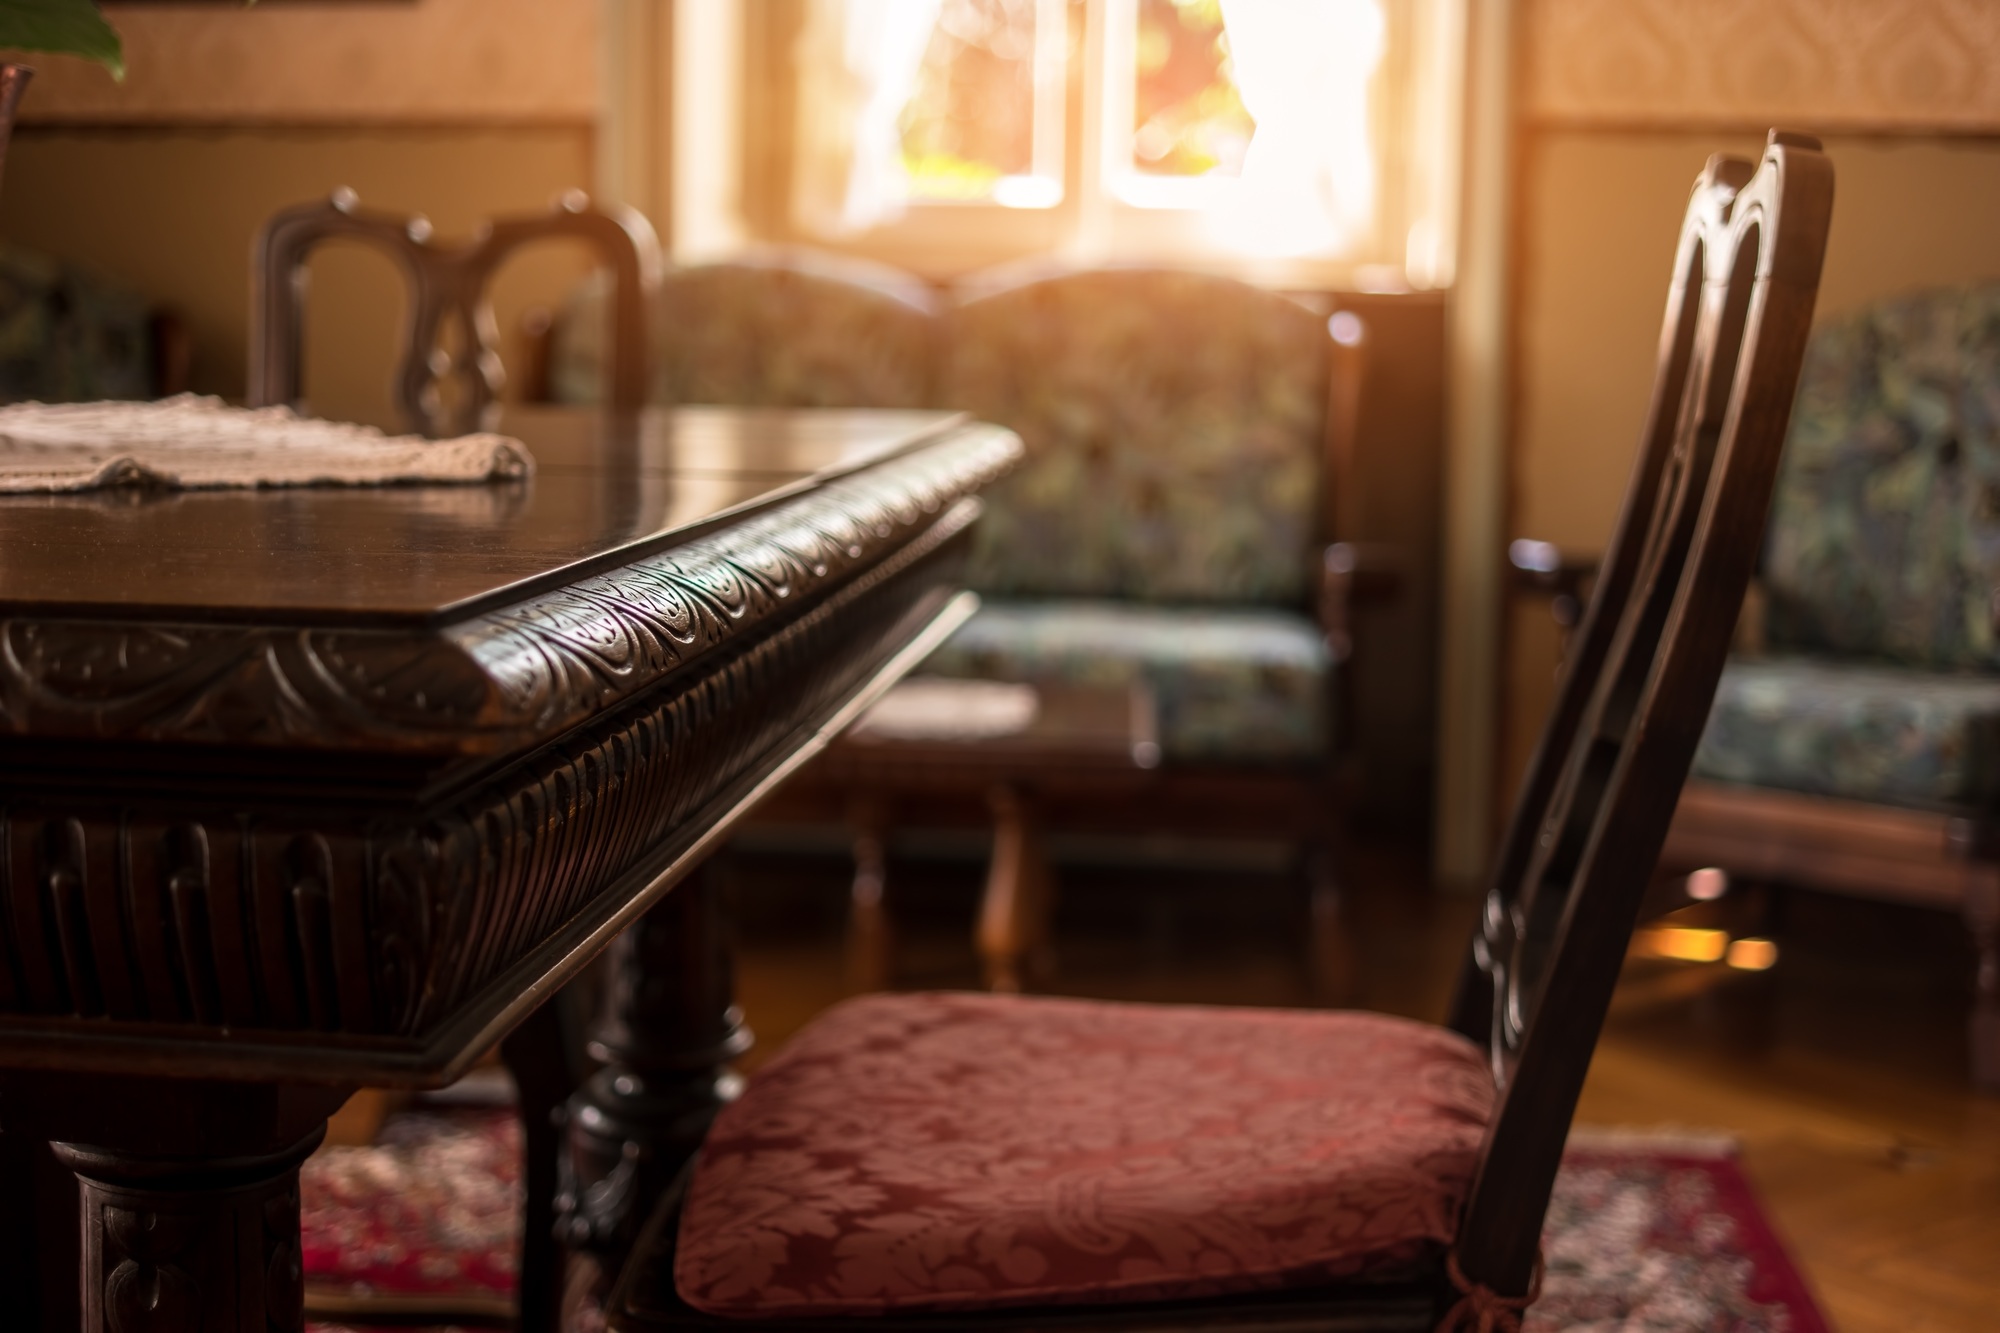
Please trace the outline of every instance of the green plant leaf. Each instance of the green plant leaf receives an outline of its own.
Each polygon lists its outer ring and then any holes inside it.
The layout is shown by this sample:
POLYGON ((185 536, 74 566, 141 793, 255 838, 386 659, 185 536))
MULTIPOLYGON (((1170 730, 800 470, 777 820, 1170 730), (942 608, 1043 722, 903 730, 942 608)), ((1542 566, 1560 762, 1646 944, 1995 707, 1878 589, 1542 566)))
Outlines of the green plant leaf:
POLYGON ((122 44, 116 30, 104 19, 93 0, 0 0, 0 48, 67 54, 102 63, 118 80, 124 77, 122 44))

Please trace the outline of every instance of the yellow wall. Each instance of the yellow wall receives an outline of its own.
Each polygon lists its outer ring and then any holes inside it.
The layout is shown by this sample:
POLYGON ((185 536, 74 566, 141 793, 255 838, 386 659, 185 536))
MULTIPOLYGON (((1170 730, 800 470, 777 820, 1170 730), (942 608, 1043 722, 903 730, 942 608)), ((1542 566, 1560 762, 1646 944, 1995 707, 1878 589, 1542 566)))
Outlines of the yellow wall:
MULTIPOLYGON (((195 341, 194 388, 238 397, 245 383, 250 249, 256 229, 274 210, 350 185, 372 206, 426 212, 444 236, 465 235, 482 217, 542 209, 560 191, 590 184, 592 135, 582 128, 227 131, 23 129, 9 151, 0 198, 0 234, 7 242, 92 264, 189 321, 195 341)), ((402 306, 401 281, 384 260, 354 249, 329 249, 315 261, 309 302, 307 391, 317 412, 387 425, 393 339, 402 306)), ((586 267, 580 255, 556 248, 524 255, 495 284, 502 331, 513 331, 525 305, 555 303, 586 267)))
MULTIPOLYGON (((1712 150, 1755 157, 1762 139, 1737 132, 1631 130, 1555 127, 1530 131, 1524 161, 1516 410, 1512 466, 1511 531, 1594 551, 1606 541, 1632 458, 1649 388, 1672 253, 1689 186, 1712 150)), ((1962 280, 2000 278, 2000 143, 1986 138, 1828 137, 1837 176, 1835 213, 1818 309, 1821 318, 1896 292, 1962 280)), ((1518 776, 1552 691, 1556 646, 1544 606, 1521 598, 1512 606, 1504 787, 1518 776)))
MULTIPOLYGON (((0 185, 0 240, 95 266, 189 322, 195 339, 194 388, 231 396, 242 394, 246 373, 250 246, 257 228, 275 210, 351 185, 369 206, 427 213, 445 238, 465 235, 487 216, 543 210, 557 193, 594 184, 598 5, 580 0, 418 0, 399 5, 109 5, 105 11, 124 36, 130 75, 122 85, 82 62, 40 56, 0 185)), ((402 307, 401 282, 384 261, 357 250, 330 248, 315 260, 309 301, 307 392, 317 412, 388 424, 393 338, 402 307)), ((494 295, 503 333, 512 333, 525 306, 554 304, 585 269, 582 255, 559 249, 525 255, 501 275, 494 295)))

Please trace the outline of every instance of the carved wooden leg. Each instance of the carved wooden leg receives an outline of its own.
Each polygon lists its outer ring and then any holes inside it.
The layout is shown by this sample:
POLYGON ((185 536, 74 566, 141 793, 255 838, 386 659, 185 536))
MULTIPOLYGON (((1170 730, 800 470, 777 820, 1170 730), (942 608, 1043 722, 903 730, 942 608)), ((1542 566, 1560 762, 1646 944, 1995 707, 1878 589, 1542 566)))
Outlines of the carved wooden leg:
POLYGON ((1018 994, 1028 972, 1045 970, 1050 936, 1048 922, 1054 899, 1054 881, 1032 802, 1016 788, 998 784, 989 795, 995 822, 993 849, 976 938, 989 990, 1018 994))
POLYGON ((561 1282, 561 1253, 555 1237, 555 1199, 562 1138, 560 1127, 565 1101, 577 1089, 564 1028, 562 995, 547 1001, 502 1043, 502 1057, 514 1077, 523 1127, 523 1229, 519 1255, 517 1295, 517 1327, 521 1333, 557 1333, 561 1282))
POLYGON ((557 1235, 574 1250, 586 1251, 604 1279, 614 1276, 649 1208, 699 1145, 713 1117, 741 1086, 727 1064, 749 1048, 752 1038, 733 1002, 733 969, 717 864, 712 859, 615 941, 605 956, 605 998, 589 1036, 589 1053, 604 1064, 569 1101, 562 1179, 557 1198, 557 1235))
POLYGON ((36 1312, 38 1281, 35 1172, 37 1155, 44 1150, 42 1140, 27 1133, 25 1128, 0 1120, 0 1289, 27 1298, 26 1316, 31 1320, 36 1312))
POLYGON ((1312 989, 1319 1002, 1336 1005, 1352 1005, 1358 1002, 1360 986, 1336 848, 1321 841, 1308 846, 1306 872, 1309 879, 1312 989))
POLYGON ((50 1145, 79 1181, 82 1319, 84 1333, 296 1333, 303 1328, 303 1276, 300 1256, 298 1167, 324 1137, 326 1118, 348 1091, 132 1080, 79 1080, 62 1085, 69 1097, 83 1098, 62 1121, 90 1137, 50 1145))
POLYGON ((1965 913, 1974 941, 1977 957, 1975 1001, 1970 1023, 1971 1068, 1974 1085, 1987 1092, 2000 1092, 2000 865, 1979 861, 1970 868, 1965 913))
POLYGON ((888 801, 880 794, 870 793, 859 796, 850 804, 854 874, 850 898, 848 961, 850 985, 859 992, 883 991, 891 984, 893 969, 893 931, 886 901, 886 847, 890 817, 888 801))

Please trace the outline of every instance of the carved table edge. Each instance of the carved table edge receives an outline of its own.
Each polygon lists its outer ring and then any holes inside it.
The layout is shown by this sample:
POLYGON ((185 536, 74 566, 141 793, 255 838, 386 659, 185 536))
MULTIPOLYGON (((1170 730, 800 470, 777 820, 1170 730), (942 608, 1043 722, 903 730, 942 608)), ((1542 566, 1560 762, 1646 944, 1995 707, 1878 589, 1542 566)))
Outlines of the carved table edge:
POLYGON ((93 1031, 71 1019, 43 1026, 10 1014, 0 1026, 0 1080, 12 1071, 49 1070, 175 1076, 198 1058, 201 1078, 434 1089, 453 1082, 511 1029, 583 969, 607 944, 698 866, 749 812, 807 763, 978 611, 978 595, 960 590, 932 608, 919 605, 919 623, 858 687, 822 718, 805 724, 735 781, 722 789, 642 866, 622 878, 634 887, 610 886, 539 948, 495 977, 454 1019, 419 1040, 312 1033, 310 1045, 255 1029, 244 1039, 218 1040, 211 1030, 195 1028, 183 1035, 158 1024, 93 1031))
POLYGON ((688 539, 510 605, 422 631, 0 615, 0 739, 246 745, 275 750, 490 757, 526 750, 648 690, 745 635, 781 621, 922 534, 954 506, 1018 463, 1024 449, 1015 433, 983 423, 961 424, 949 431, 696 531, 688 539))

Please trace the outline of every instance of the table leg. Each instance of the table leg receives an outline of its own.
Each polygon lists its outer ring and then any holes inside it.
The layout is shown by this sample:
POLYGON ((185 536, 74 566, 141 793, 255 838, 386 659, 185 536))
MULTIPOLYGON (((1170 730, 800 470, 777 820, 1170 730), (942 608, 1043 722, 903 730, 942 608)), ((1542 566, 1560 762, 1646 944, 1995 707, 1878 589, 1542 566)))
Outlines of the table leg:
POLYGON ((607 951, 603 1005, 589 1035, 589 1052, 603 1065, 568 1102, 564 1179, 557 1198, 558 1234, 575 1251, 585 1251, 605 1278, 615 1275, 649 1208, 699 1146, 713 1117, 741 1086, 727 1064, 749 1048, 752 1038, 733 999, 733 969, 719 864, 713 858, 624 933, 607 951))
POLYGON ((303 1284, 299 1224, 299 1166, 324 1137, 326 1118, 352 1090, 163 1080, 66 1079, 36 1084, 37 1120, 64 1125, 65 1138, 50 1144, 56 1157, 77 1178, 80 1217, 82 1329, 87 1333, 296 1333, 303 1328, 303 1284), (58 1119, 46 1113, 63 1102, 70 1108, 58 1119))
POLYGON ((518 1255, 517 1326, 521 1333, 558 1333, 561 1252, 555 1236, 555 1201, 564 1103, 577 1087, 564 1026, 562 994, 549 999, 501 1043, 502 1058, 514 1078, 523 1128, 523 1231, 518 1255))
POLYGON ((850 985, 861 993, 887 990, 893 975, 893 933, 886 900, 887 874, 886 854, 890 819, 889 803, 885 797, 866 792, 851 801, 849 811, 854 869, 851 891, 847 957, 850 985))
POLYGON ((1969 1027, 1973 1086, 1987 1092, 2000 1092, 2000 867, 1984 860, 1973 863, 1968 871, 1967 895, 1964 911, 1976 952, 1975 997, 1969 1027))
POLYGON ((1345 888, 1341 871, 1340 848, 1330 839, 1319 839, 1307 844, 1305 872, 1308 880, 1311 943, 1309 964, 1313 994, 1320 1004, 1352 1008, 1360 1003, 1358 971, 1347 914, 1345 888))
POLYGON ((1014 786, 1003 784, 994 786, 988 799, 995 819, 993 850, 976 938, 988 988, 997 992, 1020 993, 1029 970, 1043 968, 1049 944, 1048 920, 1053 907, 1054 879, 1031 800, 1014 786))

